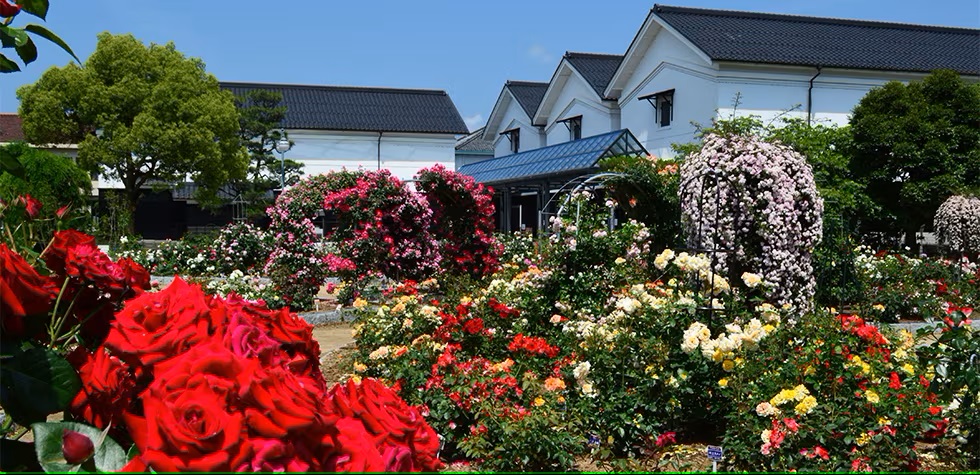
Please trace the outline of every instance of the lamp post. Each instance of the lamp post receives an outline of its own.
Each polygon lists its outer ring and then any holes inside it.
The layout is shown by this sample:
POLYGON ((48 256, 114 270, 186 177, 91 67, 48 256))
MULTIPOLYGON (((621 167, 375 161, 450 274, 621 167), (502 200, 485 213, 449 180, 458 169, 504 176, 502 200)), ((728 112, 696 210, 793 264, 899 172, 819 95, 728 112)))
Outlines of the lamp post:
POLYGON ((291 148, 291 144, 285 135, 284 130, 281 129, 280 134, 280 139, 276 142, 275 149, 280 153, 281 157, 280 191, 283 190, 285 186, 284 157, 285 153, 291 148))

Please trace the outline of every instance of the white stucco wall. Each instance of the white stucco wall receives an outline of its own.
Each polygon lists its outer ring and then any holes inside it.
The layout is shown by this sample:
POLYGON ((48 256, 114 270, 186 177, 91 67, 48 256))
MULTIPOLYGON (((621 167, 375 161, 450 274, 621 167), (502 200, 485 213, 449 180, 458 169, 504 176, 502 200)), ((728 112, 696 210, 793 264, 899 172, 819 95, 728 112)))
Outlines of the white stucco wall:
POLYGON ((672 156, 671 143, 693 142, 696 129, 690 122, 708 123, 715 112, 718 100, 713 67, 687 45, 665 30, 661 29, 639 62, 633 74, 625 81, 622 95, 619 100, 622 127, 630 129, 644 147, 652 154, 665 157, 672 156), (639 100, 643 95, 674 89, 673 119, 668 127, 660 127, 654 108, 647 100, 639 100))
MULTIPOLYGON (((817 72, 816 68, 722 64, 718 74, 718 117, 730 117, 733 111, 732 100, 740 92, 740 101, 737 111, 738 115, 757 115, 767 123, 781 116, 806 118, 807 114, 807 98, 810 81, 817 72)), ((847 125, 851 111, 872 88, 881 86, 892 80, 907 82, 924 78, 926 74, 891 72, 823 69, 813 81, 812 100, 813 120, 826 124, 847 125)))
POLYGON ((546 145, 553 145, 570 141, 569 130, 564 123, 558 123, 557 120, 582 115, 582 138, 605 133, 618 128, 618 111, 615 103, 603 104, 593 89, 577 74, 571 73, 561 88, 550 110, 542 112, 546 115, 548 124, 545 128, 546 140, 546 145))
POLYGON ((521 130, 519 151, 525 151, 544 146, 544 138, 539 128, 532 126, 528 115, 516 100, 517 99, 511 99, 505 109, 498 130, 494 131, 494 156, 498 157, 512 154, 510 147, 510 142, 506 137, 498 135, 502 131, 519 127, 521 130))
MULTIPOLYGON (((378 157, 379 144, 378 133, 307 130, 293 130, 287 132, 294 145, 285 155, 287 159, 298 161, 304 164, 303 175, 314 175, 339 170, 345 167, 350 170, 358 169, 375 170, 379 168, 378 157)), ((382 133, 380 143, 380 168, 389 169, 393 175, 403 180, 412 179, 419 169, 441 164, 450 169, 455 169, 455 139, 453 135, 390 133, 382 133)))

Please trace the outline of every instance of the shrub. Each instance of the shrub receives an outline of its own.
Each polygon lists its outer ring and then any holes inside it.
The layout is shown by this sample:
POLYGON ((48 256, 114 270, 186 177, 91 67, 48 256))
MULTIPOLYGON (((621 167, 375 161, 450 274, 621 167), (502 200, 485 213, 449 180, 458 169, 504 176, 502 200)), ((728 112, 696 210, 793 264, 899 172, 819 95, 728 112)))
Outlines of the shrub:
POLYGON ((416 176, 417 185, 433 213, 429 230, 438 243, 441 264, 444 272, 460 275, 465 273, 478 278, 492 273, 498 264, 500 245, 493 237, 494 225, 493 190, 475 182, 472 177, 450 171, 439 165, 429 168, 420 170, 416 176))
POLYGON ((928 391, 929 383, 913 352, 914 340, 909 332, 886 336, 857 316, 820 314, 804 318, 800 324, 783 326, 759 343, 758 349, 744 355, 744 364, 727 379, 725 386, 735 405, 730 413, 725 445, 732 469, 759 471, 865 471, 914 470, 920 465, 914 442, 925 432, 943 424, 936 396, 928 391))

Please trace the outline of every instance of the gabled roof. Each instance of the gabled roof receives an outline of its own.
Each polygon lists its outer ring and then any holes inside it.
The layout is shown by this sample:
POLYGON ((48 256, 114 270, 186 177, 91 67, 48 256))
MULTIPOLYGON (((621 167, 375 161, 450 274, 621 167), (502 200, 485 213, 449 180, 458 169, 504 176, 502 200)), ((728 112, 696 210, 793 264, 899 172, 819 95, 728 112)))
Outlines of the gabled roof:
POLYGON ((623 59, 623 55, 591 53, 571 52, 566 52, 564 57, 587 81, 601 98, 605 97, 605 90, 623 59))
POLYGON ((221 87, 239 96, 254 88, 281 92, 287 109, 283 127, 293 129, 311 129, 357 131, 456 134, 468 134, 468 129, 451 99, 445 91, 440 90, 364 87, 274 84, 222 82, 221 87))
POLYGON ((527 114, 529 118, 533 116, 536 110, 541 102, 548 87, 548 82, 542 82, 514 81, 508 80, 505 86, 511 93, 527 114))
POLYGON ((0 113, 0 143, 26 140, 22 128, 22 121, 18 114, 14 113, 0 113))
POLYGON ((477 182, 490 184, 531 180, 547 177, 555 177, 579 175, 596 169, 598 161, 609 156, 647 154, 647 152, 627 128, 594 136, 496 158, 486 160, 462 166, 457 170, 460 173, 472 176, 477 182))
POLYGON ((544 82, 516 81, 508 80, 503 87, 495 103, 483 132, 483 139, 493 141, 511 101, 516 101, 526 115, 529 122, 548 88, 548 83, 544 82))
POLYGON ((843 19, 655 5, 652 12, 714 60, 895 71, 928 72, 937 69, 951 69, 962 74, 980 74, 980 29, 959 28, 843 19))
POLYGON ((493 154, 494 150, 494 146, 493 142, 482 138, 485 127, 481 128, 458 140, 455 148, 457 153, 468 154, 493 154))

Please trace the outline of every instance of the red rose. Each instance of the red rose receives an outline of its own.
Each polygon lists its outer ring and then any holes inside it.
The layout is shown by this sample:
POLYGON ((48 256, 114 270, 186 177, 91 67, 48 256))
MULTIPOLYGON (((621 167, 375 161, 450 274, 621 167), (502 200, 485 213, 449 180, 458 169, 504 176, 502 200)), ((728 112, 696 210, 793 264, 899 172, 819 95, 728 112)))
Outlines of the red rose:
POLYGON ((143 294, 127 302, 124 308, 118 312, 104 344, 125 360, 137 361, 143 365, 150 365, 176 356, 208 338, 213 327, 209 307, 199 286, 191 286, 178 277, 163 291, 143 294))
POLYGON ((272 368, 253 373, 242 390, 243 401, 247 406, 245 411, 248 427, 261 437, 280 438, 290 435, 319 440, 329 428, 329 424, 335 419, 323 405, 324 387, 311 378, 296 375, 284 368, 272 368))
POLYGON ((126 419, 143 462, 156 471, 229 471, 240 466, 250 456, 251 446, 246 439, 245 415, 237 407, 237 395, 241 386, 241 380, 247 380, 256 368, 256 363, 237 357, 214 341, 214 344, 203 345, 155 367, 157 377, 142 396, 145 419, 129 414, 126 419))
MULTIPOLYGON (((230 336, 229 332, 235 333, 237 325, 248 322, 260 328, 262 332, 277 343, 286 362, 284 364, 297 374, 312 377, 320 383, 325 384, 319 369, 319 359, 320 351, 318 343, 312 336, 312 326, 286 308, 279 311, 272 311, 263 305, 247 301, 235 295, 230 295, 227 300, 215 298, 209 303, 216 320, 239 322, 234 325, 230 324, 226 327, 224 338, 238 338, 240 342, 243 335, 230 336)), ((259 344, 254 339, 250 344, 259 344)))
POLYGON ((77 371, 82 382, 82 387, 70 404, 69 409, 73 415, 102 430, 111 425, 116 432, 112 435, 118 440, 120 435, 124 435, 123 416, 136 391, 136 381, 141 373, 131 373, 129 367, 115 356, 110 356, 104 347, 97 348, 93 353, 82 347, 78 347, 68 355, 67 359, 77 371))
POLYGON ((297 446, 291 440, 267 439, 257 439, 251 438, 249 442, 251 446, 252 457, 236 469, 240 472, 314 472, 319 471, 318 465, 312 456, 312 451, 301 445, 297 446))
POLYGON ((69 248, 65 260, 65 275, 74 277, 85 283, 91 283, 98 289, 116 296, 121 295, 124 289, 126 276, 121 268, 111 261, 102 251, 92 244, 83 244, 69 248))
POLYGON ((328 397, 339 416, 357 417, 382 445, 404 445, 413 451, 414 467, 426 471, 435 471, 441 464, 436 456, 439 446, 438 435, 424 420, 416 408, 410 406, 389 388, 374 379, 364 379, 359 384, 350 379, 346 385, 336 385, 330 390, 328 397))
POLYGON ((55 232, 52 241, 42 254, 44 260, 50 270, 59 275, 65 275, 65 261, 69 249, 75 246, 82 245, 90 245, 95 246, 95 238, 91 236, 72 229, 55 232))
POLYGON ((347 417, 337 421, 336 426, 338 433, 325 439, 325 445, 330 449, 323 465, 323 471, 344 472, 378 472, 386 470, 383 458, 371 436, 359 420, 347 417))
POLYGON ((0 322, 4 336, 17 338, 25 335, 25 317, 37 315, 45 316, 52 309, 54 301, 59 291, 51 279, 40 275, 27 262, 23 257, 9 249, 5 244, 0 244, 0 293, 0 322))
POLYGON ((121 270, 124 277, 124 282, 126 286, 134 291, 137 295, 150 288, 150 273, 139 264, 129 258, 121 258, 115 263, 121 270))

